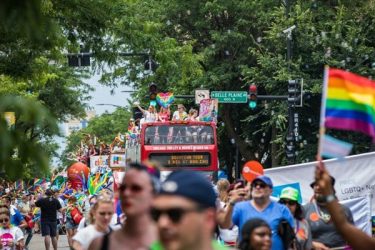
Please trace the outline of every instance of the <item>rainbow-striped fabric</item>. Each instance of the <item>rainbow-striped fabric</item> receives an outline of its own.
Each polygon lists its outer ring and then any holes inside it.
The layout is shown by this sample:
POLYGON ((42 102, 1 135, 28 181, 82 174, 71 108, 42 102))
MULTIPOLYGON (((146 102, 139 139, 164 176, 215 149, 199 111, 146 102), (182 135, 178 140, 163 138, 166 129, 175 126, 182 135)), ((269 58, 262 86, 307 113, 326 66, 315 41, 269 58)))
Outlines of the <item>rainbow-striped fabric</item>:
POLYGON ((330 128, 357 131, 364 133, 370 136, 375 140, 375 82, 368 79, 352 73, 337 69, 329 69, 328 73, 327 90, 325 110, 325 119, 324 126, 330 128))

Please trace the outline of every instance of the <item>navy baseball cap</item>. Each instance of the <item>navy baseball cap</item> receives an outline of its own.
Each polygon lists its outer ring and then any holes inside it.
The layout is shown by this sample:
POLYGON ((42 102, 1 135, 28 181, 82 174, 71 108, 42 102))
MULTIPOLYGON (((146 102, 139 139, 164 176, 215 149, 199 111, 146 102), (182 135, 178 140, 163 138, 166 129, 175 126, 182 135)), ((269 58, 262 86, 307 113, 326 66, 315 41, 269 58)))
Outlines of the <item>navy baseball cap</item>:
POLYGON ((204 208, 216 208, 216 195, 212 185, 203 175, 197 172, 185 170, 180 170, 171 173, 161 185, 160 195, 172 195, 181 196, 185 198, 189 199, 197 203, 204 208))
POLYGON ((252 182, 253 183, 257 180, 258 180, 263 182, 271 188, 273 188, 273 184, 271 180, 268 176, 262 175, 263 176, 259 176, 255 178, 252 182))

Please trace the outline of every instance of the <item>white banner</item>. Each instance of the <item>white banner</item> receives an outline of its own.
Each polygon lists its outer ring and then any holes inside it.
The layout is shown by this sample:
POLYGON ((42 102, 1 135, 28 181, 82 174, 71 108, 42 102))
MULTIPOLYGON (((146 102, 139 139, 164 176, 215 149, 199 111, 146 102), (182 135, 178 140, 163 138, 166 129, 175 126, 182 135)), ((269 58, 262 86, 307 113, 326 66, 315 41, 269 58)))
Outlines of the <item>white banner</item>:
MULTIPOLYGON (((342 201, 368 196, 370 200, 371 215, 375 215, 375 201, 374 197, 375 191, 375 153, 369 153, 365 154, 346 157, 342 159, 334 159, 324 161, 326 167, 332 176, 336 178, 335 188, 338 199, 342 201)), ((301 202, 304 203, 309 202, 313 194, 313 191, 309 184, 314 180, 314 174, 316 162, 310 162, 312 163, 301 164, 283 167, 274 168, 265 170, 265 175, 269 176, 272 180, 274 185, 274 191, 273 195, 277 197, 284 186, 292 186, 300 190, 301 196, 301 202)))
POLYGON ((104 173, 108 170, 106 169, 109 168, 109 155, 102 155, 98 156, 90 156, 90 172, 93 173, 99 172, 104 173))
POLYGON ((125 159, 125 154, 111 154, 110 161, 110 167, 113 168, 125 167, 126 162, 125 159))
POLYGON ((362 197, 346 200, 339 202, 347 206, 351 211, 353 215, 353 219, 356 226, 358 228, 365 232, 369 235, 372 235, 371 211, 371 209, 370 196, 364 196, 362 197))

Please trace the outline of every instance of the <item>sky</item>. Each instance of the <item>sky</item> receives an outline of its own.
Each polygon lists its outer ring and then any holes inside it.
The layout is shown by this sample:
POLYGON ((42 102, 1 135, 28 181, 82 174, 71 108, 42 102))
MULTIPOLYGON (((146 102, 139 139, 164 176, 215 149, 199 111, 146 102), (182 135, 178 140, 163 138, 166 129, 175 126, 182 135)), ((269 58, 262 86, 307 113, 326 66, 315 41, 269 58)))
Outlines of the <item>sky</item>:
MULTIPOLYGON (((90 84, 95 90, 90 93, 92 97, 88 103, 89 107, 95 110, 96 115, 102 114, 106 111, 110 113, 115 111, 116 107, 111 105, 125 106, 128 103, 126 99, 130 98, 130 93, 122 92, 120 91, 125 90, 133 90, 129 87, 121 86, 116 88, 113 95, 111 93, 112 88, 104 86, 99 83, 100 75, 94 75, 94 76, 84 81, 90 84), (96 105, 98 104, 110 104, 108 105, 96 105)), ((57 153, 61 154, 65 147, 66 141, 64 137, 56 137, 55 140, 59 144, 60 148, 57 153)), ((58 165, 59 159, 56 158, 52 160, 54 166, 58 165)), ((64 131, 64 124, 60 124, 61 131, 64 131)), ((125 129, 126 124, 124 124, 125 129)))

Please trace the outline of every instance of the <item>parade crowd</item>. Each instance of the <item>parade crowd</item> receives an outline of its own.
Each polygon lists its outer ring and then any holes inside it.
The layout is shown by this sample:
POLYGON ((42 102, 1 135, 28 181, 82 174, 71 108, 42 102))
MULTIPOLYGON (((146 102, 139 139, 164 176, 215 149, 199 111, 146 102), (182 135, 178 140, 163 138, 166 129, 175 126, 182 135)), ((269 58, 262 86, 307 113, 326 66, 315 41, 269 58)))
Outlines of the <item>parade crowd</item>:
POLYGON ((270 249, 274 250, 293 249, 375 249, 374 240, 353 226, 353 220, 350 210, 336 201, 334 187, 335 180, 320 163, 312 180, 311 187, 314 191, 314 195, 309 203, 301 205, 298 199, 299 195, 298 190, 291 187, 284 188, 278 201, 271 197, 273 186, 272 180, 266 176, 258 176, 249 184, 242 180, 230 183, 225 179, 221 179, 216 183, 210 182, 207 177, 197 172, 184 170, 172 172, 162 183, 160 179, 160 172, 156 163, 147 162, 143 164, 129 164, 121 182, 114 190, 102 188, 96 195, 90 195, 84 187, 79 186, 74 189, 69 184, 62 190, 51 187, 30 192, 26 190, 12 189, 4 181, 0 187, 1 200, 0 209, 0 232, 1 240, 0 249, 27 249, 34 233, 40 233, 44 237, 45 249, 57 249, 59 237, 67 237, 70 249, 133 249, 165 249, 169 250, 188 249, 194 250, 233 249, 247 250, 252 249, 270 249))

